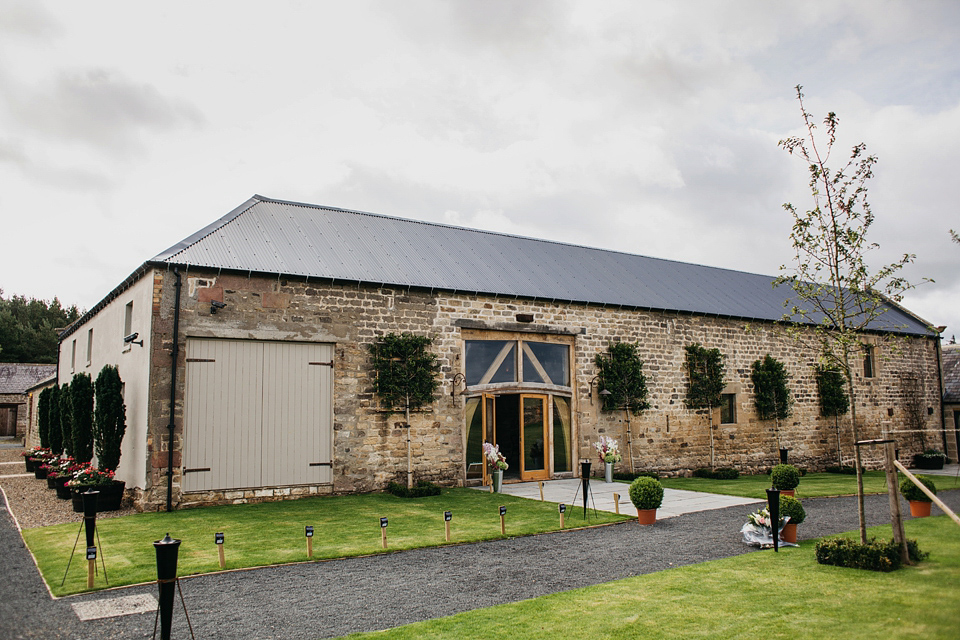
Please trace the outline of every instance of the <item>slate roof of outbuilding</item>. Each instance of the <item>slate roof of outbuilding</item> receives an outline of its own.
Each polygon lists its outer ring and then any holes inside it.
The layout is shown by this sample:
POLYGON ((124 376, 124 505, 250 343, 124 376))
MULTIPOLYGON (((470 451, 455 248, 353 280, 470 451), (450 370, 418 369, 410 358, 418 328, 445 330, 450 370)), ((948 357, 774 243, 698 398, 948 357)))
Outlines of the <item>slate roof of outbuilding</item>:
MULTIPOLYGON (((256 195, 234 210, 150 260, 147 264, 206 268, 236 272, 280 275, 474 294, 482 294, 660 310, 734 318, 774 321, 781 320, 792 291, 786 284, 773 288, 773 277, 549 241, 329 207, 276 200, 256 195)), ((934 335, 925 322, 898 306, 892 306, 870 329, 922 335, 934 335)))
POLYGON ((960 404, 960 345, 946 345, 942 351, 942 371, 944 386, 944 391, 943 402, 949 404, 960 404))
POLYGON ((52 364, 1 363, 0 364, 0 394, 23 394, 40 383, 56 376, 56 365, 52 364))

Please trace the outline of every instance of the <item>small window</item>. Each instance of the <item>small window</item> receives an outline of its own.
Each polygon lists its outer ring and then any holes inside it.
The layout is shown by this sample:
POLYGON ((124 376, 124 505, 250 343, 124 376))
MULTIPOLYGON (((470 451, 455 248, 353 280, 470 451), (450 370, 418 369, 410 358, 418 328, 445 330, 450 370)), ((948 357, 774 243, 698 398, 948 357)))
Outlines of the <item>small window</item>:
POLYGON ((71 372, 75 372, 76 367, 77 342, 75 338, 72 342, 71 353, 71 372))
POLYGON ((872 378, 876 376, 875 359, 875 347, 871 345, 864 345, 864 378, 872 378))
POLYGON ((130 302, 125 305, 124 320, 124 325, 122 339, 132 334, 133 320, 133 301, 130 302))
POLYGON ((86 365, 90 366, 92 361, 93 347, 93 339, 94 333, 92 328, 88 330, 88 336, 86 358, 86 365))
POLYGON ((736 394, 721 394, 720 413, 720 424, 732 424, 736 423, 736 394))

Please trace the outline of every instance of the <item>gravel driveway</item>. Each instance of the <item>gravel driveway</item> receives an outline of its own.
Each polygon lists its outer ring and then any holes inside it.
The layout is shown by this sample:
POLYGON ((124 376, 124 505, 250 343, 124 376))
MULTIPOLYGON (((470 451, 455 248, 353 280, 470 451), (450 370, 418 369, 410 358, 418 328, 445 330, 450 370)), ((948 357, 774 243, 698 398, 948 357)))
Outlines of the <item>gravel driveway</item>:
MULTIPOLYGON (((180 581, 197 638, 317 638, 387 628, 464 611, 754 551, 740 542, 739 529, 755 506, 743 506, 681 515, 644 528, 632 522, 590 529, 357 558, 201 576, 180 581)), ((134 594, 156 594, 155 584, 51 601, 8 514, 0 514, 0 534, 5 580, 0 581, 0 638, 135 638, 151 636, 154 614, 139 614, 79 623, 70 604, 134 594)), ((857 529, 855 497, 804 499, 808 517, 799 530, 802 539, 857 529)), ((889 522, 887 495, 867 497, 867 522, 871 525, 889 522)), ((179 604, 174 617, 174 637, 189 637, 179 604)), ((960 508, 960 491, 945 491, 939 496, 955 510, 960 508)))

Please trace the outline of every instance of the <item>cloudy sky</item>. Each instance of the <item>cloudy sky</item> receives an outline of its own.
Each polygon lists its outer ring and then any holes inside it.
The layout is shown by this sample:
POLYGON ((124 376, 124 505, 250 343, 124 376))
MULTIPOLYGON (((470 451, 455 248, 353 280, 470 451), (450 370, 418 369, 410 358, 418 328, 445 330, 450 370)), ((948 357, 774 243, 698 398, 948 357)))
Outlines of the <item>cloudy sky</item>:
POLYGON ((773 275, 792 258, 785 202, 810 205, 804 164, 777 147, 778 140, 800 132, 801 120, 793 86, 803 84, 807 108, 820 121, 831 110, 842 120, 835 156, 839 161, 861 140, 879 159, 872 185, 874 267, 909 252, 918 256, 907 277, 936 279, 906 295, 907 308, 960 336, 960 245, 950 243, 948 228, 960 229, 958 162, 960 146, 960 2, 835 1, 827 2, 470 1, 68 2, 0 0, 0 286, 6 295, 21 294, 91 307, 143 262, 256 194, 499 231, 773 275))

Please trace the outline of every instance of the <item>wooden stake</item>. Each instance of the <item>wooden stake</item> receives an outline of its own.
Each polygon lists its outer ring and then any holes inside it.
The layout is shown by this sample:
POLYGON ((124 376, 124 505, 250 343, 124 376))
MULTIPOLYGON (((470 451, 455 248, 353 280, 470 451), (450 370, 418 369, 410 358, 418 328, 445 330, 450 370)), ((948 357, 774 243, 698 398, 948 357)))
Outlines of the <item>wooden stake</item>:
POLYGON ((382 548, 387 550, 387 538, 386 529, 385 527, 381 527, 382 548))
POLYGON ((900 507, 898 483, 895 464, 895 443, 889 441, 885 446, 885 467, 893 534, 895 542, 900 546, 902 563, 906 565, 911 565, 905 535, 900 507))
POLYGON ((560 525, 561 529, 563 529, 565 525, 564 521, 565 519, 565 515, 562 511, 560 514, 560 525))
POLYGON ((224 553, 223 544, 218 544, 219 565, 221 569, 225 569, 225 557, 224 553))
POLYGON ((544 500, 543 481, 538 481, 540 496, 541 501, 545 501, 544 500))
POLYGON ((87 589, 92 589, 94 586, 94 580, 96 564, 96 559, 89 559, 88 562, 87 589))
POLYGON ((446 542, 450 542, 451 537, 450 530, 450 523, 449 521, 445 521, 445 540, 446 542))
POLYGON ((906 469, 900 462, 895 460, 894 465, 922 490, 933 502, 959 525, 960 525, 960 517, 955 513, 925 486, 917 480, 915 476, 906 469))
POLYGON ((613 493, 613 496, 615 504, 615 508, 616 514, 620 514, 619 504, 619 500, 620 496, 619 493, 613 493))
POLYGON ((313 558, 312 538, 313 537, 307 537, 307 548, 308 558, 313 558))

